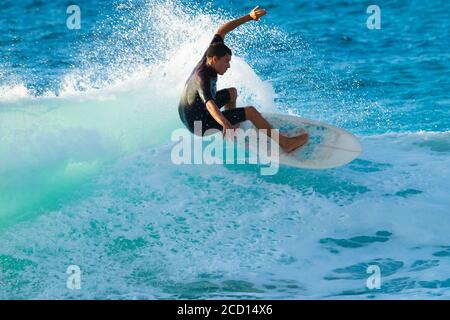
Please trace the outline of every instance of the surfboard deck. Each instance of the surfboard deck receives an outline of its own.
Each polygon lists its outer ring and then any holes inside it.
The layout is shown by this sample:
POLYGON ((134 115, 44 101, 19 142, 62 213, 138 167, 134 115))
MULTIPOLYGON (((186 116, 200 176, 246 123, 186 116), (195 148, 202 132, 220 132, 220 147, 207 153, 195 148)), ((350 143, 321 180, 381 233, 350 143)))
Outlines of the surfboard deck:
MULTIPOLYGON (((280 130, 280 132, 290 136, 294 136, 306 131, 309 135, 309 140, 307 144, 289 153, 280 151, 279 163, 286 165, 300 168, 317 169, 325 169, 338 167, 347 164, 359 156, 362 152, 361 144, 355 136, 347 131, 329 124, 313 120, 298 117, 293 115, 270 113, 262 113, 263 117, 275 128, 280 130)), ((244 129, 254 127, 248 120, 242 127, 244 129)), ((257 146, 251 144, 249 147, 250 151, 257 152, 257 146)), ((267 144, 274 143, 270 138, 267 144)))

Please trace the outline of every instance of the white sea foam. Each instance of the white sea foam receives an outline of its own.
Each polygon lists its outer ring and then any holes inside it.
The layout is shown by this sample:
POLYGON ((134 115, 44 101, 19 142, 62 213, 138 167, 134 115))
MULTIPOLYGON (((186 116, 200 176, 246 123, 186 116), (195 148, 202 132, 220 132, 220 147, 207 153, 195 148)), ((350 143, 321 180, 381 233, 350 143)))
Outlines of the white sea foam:
POLYGON ((76 298, 117 297, 152 298, 173 296, 234 297, 240 296, 273 298, 326 297, 359 290, 363 296, 394 297, 400 292, 418 297, 431 297, 435 294, 445 294, 445 290, 428 287, 434 281, 445 281, 449 263, 444 255, 450 242, 445 225, 449 222, 448 207, 449 149, 432 150, 433 142, 448 138, 449 133, 420 133, 361 136, 365 152, 361 158, 343 168, 325 171, 312 171, 283 168, 276 177, 261 177, 253 167, 195 166, 176 166, 170 163, 170 146, 145 150, 126 156, 102 171, 96 179, 79 191, 82 200, 66 204, 62 208, 31 221, 16 225, 2 234, 1 243, 14 243, 14 247, 6 246, 1 250, 4 256, 13 256, 33 271, 20 274, 20 279, 31 282, 22 286, 21 295, 27 297, 76 298), (382 295, 367 291, 364 264, 379 263, 382 271, 382 295), (65 268, 71 264, 79 265, 84 272, 84 291, 72 292, 65 288, 65 268), (419 272, 413 267, 418 264, 425 268, 419 272))

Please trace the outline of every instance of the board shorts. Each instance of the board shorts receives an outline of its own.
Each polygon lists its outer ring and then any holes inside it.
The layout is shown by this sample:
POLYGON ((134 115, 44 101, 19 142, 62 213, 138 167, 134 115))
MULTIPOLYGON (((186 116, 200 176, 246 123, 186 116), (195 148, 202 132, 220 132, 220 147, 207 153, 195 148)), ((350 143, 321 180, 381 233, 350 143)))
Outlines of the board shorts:
MULTIPOLYGON (((201 121, 202 134, 203 136, 208 129, 216 129, 222 132, 223 127, 214 119, 207 109, 205 104, 201 102, 191 106, 185 106, 180 104, 178 109, 180 118, 184 125, 188 128, 190 132, 194 133, 194 122, 201 121)), ((231 125, 234 125, 247 120, 245 114, 245 108, 243 107, 221 111, 223 115, 227 118, 231 125)), ((217 91, 214 101, 218 108, 221 108, 230 102, 230 94, 227 88, 217 91)))

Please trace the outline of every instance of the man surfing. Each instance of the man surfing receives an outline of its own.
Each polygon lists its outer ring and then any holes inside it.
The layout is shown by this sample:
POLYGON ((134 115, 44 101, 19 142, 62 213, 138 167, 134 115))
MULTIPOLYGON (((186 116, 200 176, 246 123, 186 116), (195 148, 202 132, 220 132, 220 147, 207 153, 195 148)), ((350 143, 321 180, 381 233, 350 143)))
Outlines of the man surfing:
MULTIPOLYGON (((228 88, 217 91, 217 75, 223 75, 230 67, 232 52, 224 43, 225 35, 244 23, 255 20, 257 21, 266 14, 266 10, 260 9, 258 5, 248 14, 224 24, 218 28, 207 50, 190 75, 183 90, 178 109, 181 121, 192 133, 197 134, 194 130, 194 122, 200 121, 202 130, 201 135, 203 136, 207 130, 212 129, 222 130, 225 136, 228 130, 234 130, 242 121, 250 120, 257 129, 265 129, 267 134, 270 138, 272 127, 253 106, 236 107, 237 93, 236 88, 228 88), (224 111, 219 110, 224 106, 224 111)), ((288 153, 304 145, 308 140, 308 134, 306 133, 291 138, 280 133, 278 142, 283 151, 288 153)))

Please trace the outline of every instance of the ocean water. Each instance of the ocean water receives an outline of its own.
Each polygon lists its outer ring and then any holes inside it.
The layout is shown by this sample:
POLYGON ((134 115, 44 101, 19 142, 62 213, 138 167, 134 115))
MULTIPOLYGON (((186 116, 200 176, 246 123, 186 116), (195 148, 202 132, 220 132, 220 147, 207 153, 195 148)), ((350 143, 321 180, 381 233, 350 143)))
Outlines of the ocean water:
POLYGON ((366 27, 368 1, 263 1, 259 2, 142 0, 138 1, 78 1, 2 0, 0 7, 0 299, 163 299, 167 298, 236 299, 450 299, 450 64, 450 5, 448 1, 378 1, 381 12, 381 30, 371 30, 366 27), (187 77, 219 24, 248 12, 258 3, 269 11, 259 22, 247 23, 227 36, 226 42, 234 51, 231 70, 218 80, 219 88, 238 87, 238 105, 254 105, 261 111, 290 113, 334 124, 354 133, 361 141, 364 153, 345 167, 316 171, 282 167, 275 176, 262 176, 256 165, 176 165, 171 162, 171 132, 182 127, 177 111, 179 95, 187 77), (81 29, 68 29, 66 8, 76 3, 81 9, 81 29), (79 266, 81 287, 78 291, 67 287, 69 265, 79 266), (380 289, 367 287, 369 265, 379 267, 381 279, 380 289))

